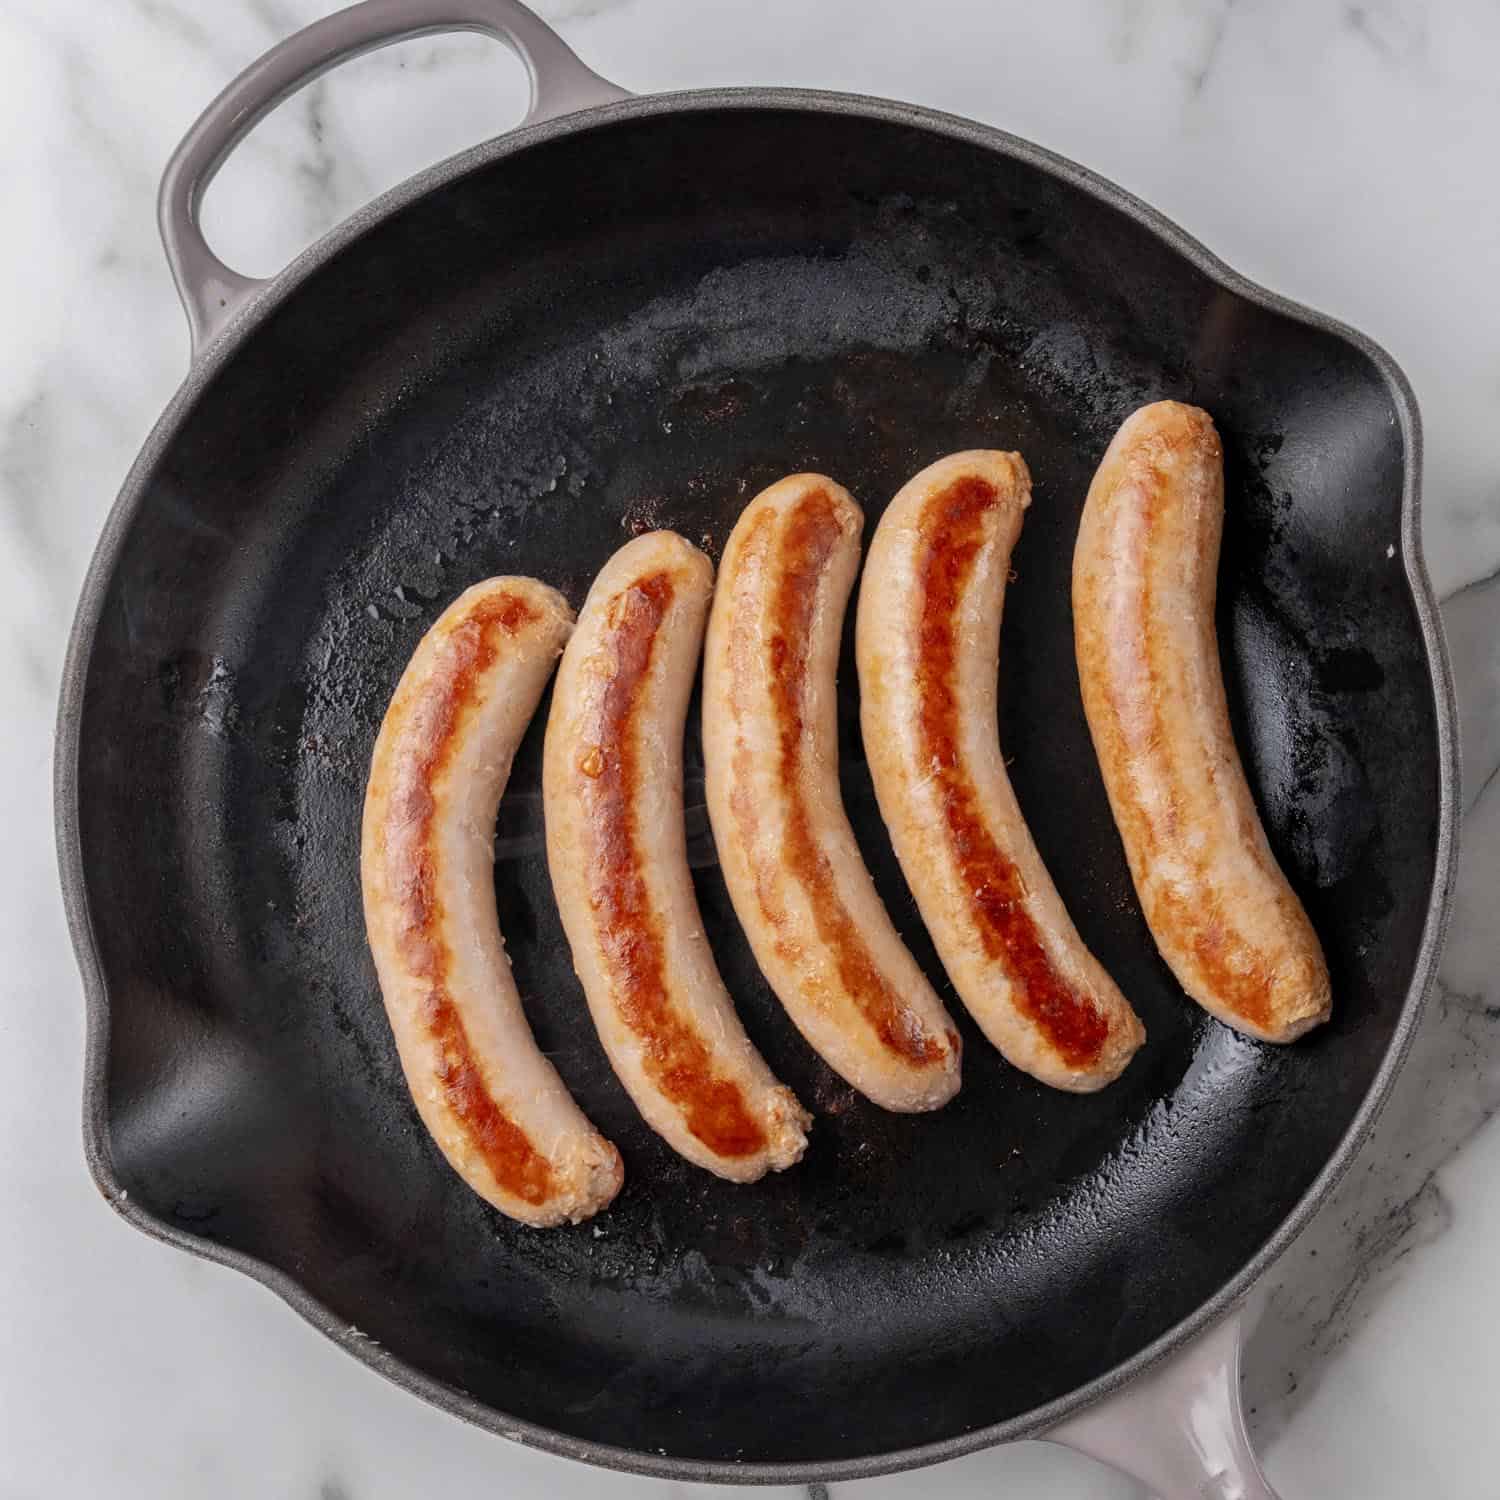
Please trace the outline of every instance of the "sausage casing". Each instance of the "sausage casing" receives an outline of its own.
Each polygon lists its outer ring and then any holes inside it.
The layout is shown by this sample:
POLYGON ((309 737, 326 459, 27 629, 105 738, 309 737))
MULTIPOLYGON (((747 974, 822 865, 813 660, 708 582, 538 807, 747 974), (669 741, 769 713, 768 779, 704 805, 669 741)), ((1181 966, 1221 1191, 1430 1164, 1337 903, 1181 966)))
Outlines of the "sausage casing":
POLYGON ((673 532, 654 532, 630 541, 604 567, 589 593, 559 670, 545 744, 544 803, 549 866, 563 924, 601 1041, 619 1078, 649 1125, 685 1158, 729 1180, 750 1181, 794 1163, 804 1152, 808 1117, 789 1090, 778 1083, 742 1029, 705 937, 687 863, 683 794, 682 737, 712 589, 713 567, 704 555, 673 532))
POLYGON ((858 606, 857 637, 863 736, 879 804, 918 907, 954 986, 985 1034, 1013 1064, 1053 1087, 1080 1092, 1097 1090, 1119 1075, 1145 1037, 1139 1019, 1078 934, 1030 836, 1005 769, 996 729, 1001 615, 1010 559, 1030 497, 1030 476, 1019 454, 975 450, 944 458, 917 475, 894 497, 871 542, 858 606))
POLYGON ((492 850, 496 816, 513 757, 572 626, 571 610, 557 592, 527 578, 496 578, 470 588, 442 615, 419 644, 396 689, 376 741, 362 820, 362 888, 368 936, 405 1075, 421 1118, 446 1158, 474 1191, 512 1218, 540 1227, 586 1218, 613 1200, 623 1178, 619 1153, 588 1122, 531 1036, 505 953, 495 909, 492 850))
POLYGON ((1178 402, 1159 402, 1136 411, 1113 438, 1089 489, 1075 551, 1073 573, 1075 640, 1084 707, 1138 896, 1159 950, 1188 994, 1221 1021, 1262 1040, 1287 1043, 1328 1018, 1331 1006, 1330 976, 1315 931, 1268 845, 1233 739, 1214 625, 1218 561, 1224 512, 1223 449, 1209 414, 1178 402))

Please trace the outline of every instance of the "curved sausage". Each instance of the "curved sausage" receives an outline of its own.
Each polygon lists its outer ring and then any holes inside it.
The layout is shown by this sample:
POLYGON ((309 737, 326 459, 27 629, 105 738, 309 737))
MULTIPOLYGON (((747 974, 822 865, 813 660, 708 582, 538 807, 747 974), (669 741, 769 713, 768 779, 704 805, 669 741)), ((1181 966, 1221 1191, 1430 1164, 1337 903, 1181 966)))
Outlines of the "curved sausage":
POLYGON ((797 1162, 805 1149, 808 1117, 790 1091, 778 1083, 745 1034, 712 958, 688 872, 683 801, 682 737, 712 588, 713 568, 706 556, 672 532, 639 536, 616 553, 595 580, 561 664, 544 746, 544 804, 549 866, 572 957, 609 1060, 648 1124, 685 1158, 729 1180, 748 1182, 797 1162))
POLYGON ((1080 1092, 1096 1091, 1119 1075, 1143 1040, 1145 1031, 1125 999, 1078 935, 1030 837, 1004 767, 996 729, 1000 624, 1010 557, 1030 496, 1030 476, 1019 454, 976 451, 951 455, 918 474, 894 498, 872 538, 858 607, 857 644, 864 741, 880 806, 905 873, 936 948, 962 1000, 990 1040, 1013 1064, 1053 1087, 1080 1092))
POLYGON ((1074 557, 1073 592, 1076 649, 1085 711, 1137 893, 1159 950, 1188 994, 1214 1016, 1252 1037, 1289 1042, 1330 1016, 1330 978, 1317 937, 1270 849, 1233 742, 1214 626, 1217 569, 1224 508, 1222 448, 1211 418, 1199 408, 1163 401, 1134 412, 1111 442, 1088 493, 1074 557))
POLYGON ((765 976, 810 1045, 848 1082, 886 1109, 910 1112, 938 1108, 959 1088, 961 1042, 948 1014, 898 935, 880 901, 845 814, 839 789, 836 678, 844 612, 859 562, 863 513, 844 489, 822 475, 802 473, 773 484, 750 502, 726 544, 709 625, 704 664, 703 733, 708 811, 731 899, 765 976))
POLYGON ((507 1215, 537 1227, 584 1219, 612 1201, 623 1178, 619 1153, 589 1123, 532 1037, 515 987, 496 918, 492 847, 497 810, 515 752, 572 626, 572 614, 561 595, 529 578, 496 578, 468 589, 421 640, 397 687, 376 741, 362 819, 362 886, 368 937, 408 1086, 425 1125, 451 1165, 473 1190, 507 1215))

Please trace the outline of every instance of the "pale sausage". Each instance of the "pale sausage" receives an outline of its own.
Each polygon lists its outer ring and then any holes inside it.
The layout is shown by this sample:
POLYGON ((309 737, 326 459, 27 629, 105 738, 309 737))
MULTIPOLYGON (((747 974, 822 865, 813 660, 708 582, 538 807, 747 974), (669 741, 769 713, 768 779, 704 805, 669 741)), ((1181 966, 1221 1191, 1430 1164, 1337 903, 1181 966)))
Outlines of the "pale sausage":
POLYGON ((822 475, 801 473, 775 483, 748 504, 725 547, 706 641, 702 723, 708 808, 718 854, 734 906, 764 974, 807 1041, 844 1079, 886 1109, 909 1112, 938 1108, 958 1090, 961 1044, 951 1019, 897 933, 876 891, 846 816, 839 787, 836 675, 845 609, 859 564, 862 513, 846 490, 822 475))
POLYGON ((1090 486, 1075 551, 1073 573, 1075 640, 1084 705, 1111 804, 1139 898, 1158 948, 1187 993, 1217 1018, 1255 1038, 1287 1043, 1329 1018, 1331 1002, 1329 973, 1310 921, 1272 854, 1233 741, 1215 631, 1216 579, 1224 511, 1223 455, 1218 434, 1204 410, 1162 401, 1134 412, 1113 439, 1090 486))

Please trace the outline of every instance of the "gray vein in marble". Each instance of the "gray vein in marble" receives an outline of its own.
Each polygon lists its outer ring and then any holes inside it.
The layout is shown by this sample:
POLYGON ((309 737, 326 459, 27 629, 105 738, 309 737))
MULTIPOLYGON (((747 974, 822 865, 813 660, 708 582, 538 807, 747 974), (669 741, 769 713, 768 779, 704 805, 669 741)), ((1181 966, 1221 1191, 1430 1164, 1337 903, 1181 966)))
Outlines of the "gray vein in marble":
POLYGON ((1375 3, 1352 3, 1344 5, 1341 17, 1344 27, 1365 43, 1386 63, 1398 66, 1408 65, 1425 57, 1428 47, 1427 26, 1420 10, 1384 3, 1375 3))
POLYGON ((359 165, 359 155, 330 128, 327 106, 329 84, 321 78, 307 87, 301 95, 300 102, 306 125, 308 151, 296 163, 296 177, 307 189, 301 204, 306 231, 314 235, 324 233, 339 221, 351 197, 370 198, 374 193, 359 165), (354 180, 346 186, 345 175, 354 180))
POLYGON ((278 40, 305 26, 310 18, 306 16, 300 16, 284 8, 274 0, 243 0, 246 10, 259 21, 268 32, 275 36, 278 40))
POLYGON ((559 24, 590 19, 629 8, 636 0, 533 0, 532 6, 542 18, 553 24, 559 24))
POLYGON ((213 60, 226 81, 250 62, 255 54, 303 26, 310 18, 281 10, 266 0, 244 0, 240 9, 258 23, 259 37, 247 49, 235 29, 206 24, 195 10, 176 0, 128 0, 136 13, 163 38, 213 60))
POLYGON ((1393 1204, 1384 1214, 1355 1232, 1353 1248, 1358 1260, 1353 1277, 1338 1290, 1330 1305, 1310 1322, 1306 1335, 1307 1349, 1324 1359, 1349 1338, 1356 1324, 1355 1303, 1375 1287, 1384 1285, 1387 1274, 1404 1258, 1441 1235, 1452 1225, 1453 1211, 1437 1184, 1435 1171, 1428 1174, 1414 1194, 1393 1204))
POLYGON ((70 118, 98 154, 106 159, 119 175, 131 183, 129 191, 148 193, 147 202, 155 200, 156 179, 138 157, 128 149, 115 123, 98 118, 97 107, 100 100, 108 97, 95 61, 80 45, 68 39, 59 43, 57 50, 63 63, 67 102, 70 118))
POLYGON ((1197 59, 1185 69, 1190 101, 1201 96, 1220 56, 1236 0, 1222 0, 1208 21, 1206 37, 1197 59))
POLYGON ((137 11, 149 22, 189 46, 207 51, 217 51, 218 36, 212 29, 206 26, 194 15, 168 0, 131 0, 137 11))
POLYGON ((1139 50, 1145 14, 1146 0, 1116 0, 1116 18, 1110 30, 1110 52, 1115 61, 1122 64, 1132 61, 1139 50))
POLYGON ((1471 808, 1477 805, 1491 787, 1500 773, 1500 764, 1489 771, 1480 785, 1470 804, 1471 808))
POLYGON ((1445 612, 1454 604, 1500 579, 1500 564, 1494 569, 1467 582, 1447 595, 1443 602, 1445 612))

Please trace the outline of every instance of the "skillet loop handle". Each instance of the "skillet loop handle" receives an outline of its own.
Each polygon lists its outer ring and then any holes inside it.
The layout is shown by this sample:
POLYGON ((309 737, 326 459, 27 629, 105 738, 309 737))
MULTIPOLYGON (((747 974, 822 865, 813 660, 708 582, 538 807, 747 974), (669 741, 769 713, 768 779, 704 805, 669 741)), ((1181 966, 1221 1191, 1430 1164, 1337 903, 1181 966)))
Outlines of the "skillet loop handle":
POLYGON ((364 0, 306 27, 267 52, 231 82, 200 116, 171 157, 162 179, 158 202, 158 221, 168 263, 189 321, 193 359, 197 359, 240 309, 269 283, 236 273, 215 255, 202 236, 199 212, 203 194, 230 152, 266 114, 296 91, 340 63, 372 50, 426 34, 461 31, 482 32, 506 43, 521 59, 529 74, 531 98, 524 124, 533 123, 630 96, 589 69, 554 31, 517 0, 364 0))
POLYGON ((1046 1433, 1046 1440, 1079 1450, 1140 1481, 1160 1500, 1278 1500, 1259 1466, 1246 1433, 1240 1395, 1241 1316, 1238 1311, 1177 1354, 1135 1380, 1119 1392, 1046 1433))

